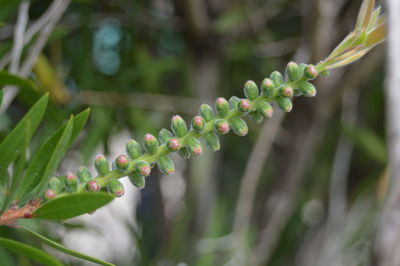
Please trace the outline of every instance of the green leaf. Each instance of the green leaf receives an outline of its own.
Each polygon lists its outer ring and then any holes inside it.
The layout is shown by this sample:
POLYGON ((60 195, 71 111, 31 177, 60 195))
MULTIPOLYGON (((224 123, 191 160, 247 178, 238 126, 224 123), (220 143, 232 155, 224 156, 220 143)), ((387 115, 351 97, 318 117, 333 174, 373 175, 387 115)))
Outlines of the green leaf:
POLYGON ((6 71, 2 70, 0 70, 0 87, 2 87, 8 85, 13 85, 18 86, 21 88, 33 90, 37 90, 37 86, 31 81, 12 74, 6 71))
MULTIPOLYGON (((8 208, 10 204, 15 198, 17 191, 17 189, 21 182, 21 180, 23 176, 23 171, 25 166, 26 160, 26 149, 24 149, 17 160, 14 164, 13 172, 12 174, 11 185, 6 189, 5 198, 3 204, 1 208, 0 213, 1 214, 8 208)), ((28 145, 27 138, 25 142, 26 147, 28 145)), ((29 136, 29 133, 26 133, 25 136, 29 136)))
MULTIPOLYGON (((23 183, 22 181, 22 186, 19 187, 17 195, 17 199, 21 199, 24 195, 30 191, 39 183, 48 164, 64 131, 67 125, 67 123, 61 127, 50 137, 46 141, 39 149, 35 154, 30 163, 25 173, 23 183)), ((90 110, 88 109, 76 115, 73 120, 73 128, 68 147, 72 144, 78 135, 85 125, 89 115, 90 110)))
POLYGON ((67 123, 63 132, 56 146, 55 146, 50 158, 42 175, 41 175, 39 184, 35 188, 33 192, 34 195, 37 195, 43 192, 48 183, 48 182, 51 177, 55 172, 60 165, 61 161, 68 149, 70 145, 70 139, 72 135, 73 127, 73 117, 71 117, 67 123))
POLYGON ((103 192, 80 192, 82 193, 65 194, 47 202, 37 209, 33 214, 36 218, 48 219, 53 220, 62 220, 71 218, 90 212, 92 212, 101 207, 105 205, 115 198, 111 195, 103 192))
POLYGON ((57 259, 41 250, 26 244, 22 243, 12 240, 0 237, 0 246, 4 247, 13 252, 18 254, 18 255, 26 257, 31 259, 41 264, 41 265, 56 266, 62 266, 63 264, 57 260, 57 259))
POLYGON ((81 259, 95 263, 100 265, 111 266, 115 266, 114 264, 95 258, 92 257, 78 252, 65 247, 62 245, 44 236, 25 227, 22 228, 42 241, 46 244, 62 252, 81 259))
MULTIPOLYGON (((0 173, 3 173, 7 168, 9 164, 17 159, 21 152, 21 151, 25 149, 27 143, 25 139, 29 142, 32 136, 36 130, 45 112, 47 106, 48 100, 48 95, 46 94, 36 103, 24 117, 16 126, 7 136, 0 145, 0 173), (27 136, 25 136, 25 132, 29 132, 27 136)), ((4 178, 3 176, 0 176, 0 180, 4 178)))

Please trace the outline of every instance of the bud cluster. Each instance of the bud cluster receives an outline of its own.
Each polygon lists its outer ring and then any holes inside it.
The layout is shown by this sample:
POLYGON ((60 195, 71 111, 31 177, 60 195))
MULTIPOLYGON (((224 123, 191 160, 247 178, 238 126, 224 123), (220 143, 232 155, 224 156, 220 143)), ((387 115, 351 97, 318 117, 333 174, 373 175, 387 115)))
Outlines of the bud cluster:
POLYGON ((291 62, 287 65, 285 77, 279 72, 275 71, 261 82, 260 89, 254 81, 247 81, 244 85, 244 94, 246 98, 241 99, 235 96, 230 97, 229 101, 222 97, 217 98, 215 102, 215 113, 212 107, 206 104, 200 105, 199 114, 192 118, 189 129, 183 117, 176 115, 171 118, 170 130, 162 128, 157 137, 149 133, 144 136, 143 147, 135 140, 128 140, 126 144, 126 155, 120 155, 110 164, 104 155, 96 156, 94 164, 98 176, 93 177, 88 168, 81 166, 76 173, 70 173, 62 177, 52 177, 44 194, 45 199, 52 199, 61 193, 72 193, 78 191, 107 191, 118 197, 124 195, 124 187, 117 179, 127 175, 134 186, 142 189, 145 185, 145 178, 150 175, 152 167, 156 165, 161 172, 167 175, 174 173, 174 164, 168 154, 175 151, 184 158, 201 155, 203 151, 201 139, 214 151, 218 151, 220 147, 220 136, 227 134, 231 131, 240 137, 248 134, 248 125, 242 117, 246 117, 257 124, 262 122, 264 118, 271 118, 274 112, 273 103, 286 112, 290 112, 293 106, 292 97, 303 95, 307 97, 314 97, 317 89, 308 81, 316 78, 324 70, 320 70, 315 66, 291 62))

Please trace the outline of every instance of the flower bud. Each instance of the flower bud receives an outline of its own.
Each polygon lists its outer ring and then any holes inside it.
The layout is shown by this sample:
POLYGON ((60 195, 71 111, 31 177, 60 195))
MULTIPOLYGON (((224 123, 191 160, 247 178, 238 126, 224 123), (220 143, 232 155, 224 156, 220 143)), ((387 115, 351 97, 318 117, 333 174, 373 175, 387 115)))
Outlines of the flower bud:
POLYGON ((289 98, 281 97, 277 97, 276 101, 279 107, 285 112, 289 112, 292 110, 293 104, 292 106, 292 102, 289 98))
POLYGON ((190 153, 195 156, 203 154, 202 153, 202 148, 201 144, 198 139, 194 137, 191 137, 187 139, 187 147, 190 153))
POLYGON ((178 152, 179 155, 184 159, 189 159, 191 156, 190 152, 187 147, 182 147, 184 148, 181 148, 178 152))
POLYGON ((200 107, 199 113, 205 120, 207 122, 211 121, 214 117, 213 109, 208 105, 206 104, 202 104, 200 107))
POLYGON ((215 105, 216 109, 220 117, 226 117, 229 113, 229 105, 228 101, 224 98, 222 97, 218 97, 215 103, 215 105))
POLYGON ((172 160, 166 155, 162 156, 161 156, 157 162, 158 169, 163 173, 168 175, 174 173, 175 171, 174 164, 172 160))
POLYGON ((305 68, 304 73, 305 77, 307 77, 309 79, 314 79, 318 76, 318 72, 315 66, 311 64, 309 65, 305 68))
POLYGON ((151 154, 155 154, 157 151, 159 147, 159 144, 155 136, 149 133, 145 135, 144 140, 144 145, 148 153, 149 152, 151 154))
POLYGON ((53 178, 50 178, 49 183, 48 182, 49 189, 53 190, 55 194, 60 194, 62 190, 62 185, 59 179, 60 178, 55 177, 51 177, 53 178))
POLYGON ((145 187, 145 177, 135 173, 132 173, 128 175, 128 177, 131 183, 136 187, 140 189, 141 189, 145 187))
POLYGON ((119 155, 115 160, 115 164, 117 168, 118 169, 123 171, 128 169, 130 162, 129 158, 125 155, 119 155))
POLYGON ((262 94, 267 97, 272 97, 274 94, 275 90, 275 86, 272 80, 268 78, 266 78, 262 81, 261 86, 262 94))
POLYGON ((178 115, 176 115, 172 117, 171 122, 171 128, 173 132, 176 136, 181 137, 185 136, 187 133, 187 126, 185 121, 178 115))
POLYGON ((299 84, 299 87, 303 95, 307 97, 312 97, 316 96, 317 91, 314 85, 306 81, 299 84))
POLYGON ((240 100, 241 99, 236 96, 232 96, 229 100, 230 108, 233 110, 237 110, 238 108, 238 104, 240 100))
MULTIPOLYGON (((78 179, 76 175, 70 172, 65 177, 65 182, 68 188, 72 191, 76 191, 78 188, 78 179)), ((87 180, 89 180, 88 178, 87 180)), ((86 180, 85 182, 87 182, 86 180)))
POLYGON ((168 140, 167 144, 167 148, 171 151, 173 152, 178 151, 182 148, 182 145, 179 139, 175 138, 170 138, 172 139, 168 140))
POLYGON ((196 132, 201 133, 204 131, 206 124, 205 119, 203 117, 199 116, 195 116, 192 120, 191 125, 192 123, 192 127, 196 132))
POLYGON ((252 122, 253 122, 257 124, 259 124, 263 122, 264 117, 256 111, 253 111, 249 113, 248 116, 252 122))
POLYGON ((206 142, 210 148, 214 151, 218 151, 220 148, 220 142, 219 137, 213 132, 209 132, 205 137, 206 142))
POLYGON ((287 66, 286 71, 290 82, 291 81, 295 81, 299 79, 301 75, 300 74, 299 67, 297 63, 293 62, 289 62, 287 66))
POLYGON ((250 80, 246 82, 244 86, 244 93, 247 99, 252 100, 256 99, 259 95, 259 91, 257 86, 255 82, 250 80))
POLYGON ((264 101, 259 101, 261 102, 257 103, 256 108, 257 112, 261 115, 266 118, 268 118, 272 117, 273 113, 273 109, 271 105, 268 102, 264 101))
POLYGON ((109 163, 108 162, 104 155, 97 155, 95 159, 95 167, 97 171, 100 176, 104 176, 108 174, 110 171, 109 163))
POLYGON ((270 78, 275 86, 276 87, 278 87, 282 85, 283 83, 283 77, 281 73, 277 71, 275 71, 271 73, 270 78))
POLYGON ((161 144, 165 144, 167 143, 169 139, 173 138, 173 133, 168 130, 164 128, 160 130, 158 137, 158 139, 161 144))
POLYGON ((140 144, 135 141, 136 140, 131 139, 127 141, 126 146, 126 151, 128 155, 131 159, 136 159, 142 155, 142 150, 140 144))
POLYGON ((100 185, 96 179, 92 179, 88 181, 86 185, 86 189, 89 191, 94 192, 100 191, 101 188, 100 185))
POLYGON ((219 133, 220 135, 224 135, 228 133, 230 129, 230 127, 228 121, 224 119, 218 119, 214 121, 214 127, 218 134, 219 133))
POLYGON ((281 96, 289 98, 293 96, 294 92, 293 88, 292 87, 288 85, 285 85, 280 88, 280 94, 281 96))
POLYGON ((44 198, 47 200, 49 200, 54 198, 58 195, 51 189, 47 189, 44 193, 44 198))
POLYGON ((249 112, 251 108, 251 102, 247 99, 241 99, 238 104, 238 107, 239 111, 240 111, 244 113, 249 112))
POLYGON ((247 135, 248 131, 248 127, 246 123, 242 118, 238 117, 234 117, 230 119, 230 125, 234 133, 239 136, 243 136, 247 135))
POLYGON ((117 179, 112 179, 107 182, 107 185, 106 185, 110 193, 112 193, 114 196, 119 197, 123 196, 125 192, 123 184, 117 179))
POLYGON ((151 167, 149 163, 145 161, 140 160, 136 162, 135 163, 134 170, 136 174, 143 176, 149 176, 151 172, 151 167))
POLYGON ((92 176, 88 168, 84 166, 80 166, 77 172, 77 174, 78 178, 80 182, 80 183, 84 184, 92 178, 92 176))

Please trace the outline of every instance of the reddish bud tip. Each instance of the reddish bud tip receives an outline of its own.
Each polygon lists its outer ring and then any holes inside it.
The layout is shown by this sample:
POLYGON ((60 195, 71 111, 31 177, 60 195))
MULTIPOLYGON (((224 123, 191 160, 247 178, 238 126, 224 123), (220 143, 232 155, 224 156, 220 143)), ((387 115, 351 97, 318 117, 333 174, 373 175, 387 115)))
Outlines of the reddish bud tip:
POLYGON ((180 150, 182 145, 181 144, 179 140, 175 138, 170 139, 167 143, 167 147, 172 151, 178 151, 180 150))
POLYGON ((246 112, 250 111, 251 108, 251 104, 249 100, 247 99, 243 99, 239 102, 238 107, 241 112, 246 112))
POLYGON ((27 218, 28 219, 33 217, 33 214, 30 212, 26 212, 28 213, 24 213, 24 218, 27 218))
POLYGON ((281 91, 281 95, 285 97, 292 97, 294 93, 293 89, 289 86, 285 86, 283 87, 282 87, 281 91))
POLYGON ((73 181, 77 179, 77 176, 74 174, 70 172, 66 175, 66 179, 69 181, 73 181))
POLYGON ((55 198, 57 195, 52 189, 48 189, 45 191, 44 198, 48 200, 51 199, 55 198))
POLYGON ((149 176, 151 172, 151 167, 148 165, 143 165, 139 167, 139 171, 140 175, 145 176, 149 176))
POLYGON ((152 136, 154 135, 147 133, 149 134, 146 134, 144 138, 146 142, 147 141, 152 141, 156 140, 155 136, 152 136))
POLYGON ((116 158, 115 163, 117 167, 118 168, 122 170, 126 170, 129 166, 129 162, 130 162, 128 157, 125 155, 120 155, 116 158))
POLYGON ((197 156, 197 155, 201 155, 202 153, 202 148, 200 147, 196 147, 198 148, 194 148, 192 151, 193 154, 197 156))
POLYGON ((99 184, 96 180, 89 180, 86 185, 86 187, 88 191, 92 191, 95 192, 100 191, 101 188, 99 184))

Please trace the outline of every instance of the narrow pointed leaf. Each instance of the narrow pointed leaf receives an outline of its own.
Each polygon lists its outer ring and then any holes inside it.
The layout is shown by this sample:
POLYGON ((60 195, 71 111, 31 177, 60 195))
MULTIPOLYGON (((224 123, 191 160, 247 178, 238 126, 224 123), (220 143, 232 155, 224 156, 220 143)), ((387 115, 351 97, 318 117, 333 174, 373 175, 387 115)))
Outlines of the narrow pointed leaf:
POLYGON ((70 249, 48 238, 44 236, 25 227, 23 229, 25 230, 42 241, 46 244, 62 252, 75 257, 88 261, 101 265, 110 266, 115 266, 114 264, 95 258, 78 252, 70 249))
POLYGON ((376 28, 370 32, 369 32, 365 41, 365 45, 368 46, 374 46, 384 41, 386 37, 386 24, 382 24, 376 28))
POLYGON ((43 192, 50 178, 54 174, 57 169, 69 147, 71 137, 73 129, 73 117, 71 117, 68 122, 57 144, 54 149, 48 162, 38 185, 35 187, 34 192, 35 195, 39 194, 43 192))
POLYGON ((32 214, 37 218, 47 219, 52 220, 62 220, 71 218, 90 212, 92 212, 101 207, 105 205, 115 198, 111 195, 103 192, 82 192, 80 193, 66 194, 49 201, 44 204, 32 214))
POLYGON ((2 87, 8 85, 13 85, 17 86, 21 88, 33 90, 37 90, 37 86, 31 81, 12 74, 6 71, 2 70, 0 72, 0 87, 2 87))
MULTIPOLYGON (((32 136, 36 130, 45 112, 47 106, 48 100, 48 95, 45 95, 38 101, 15 127, 0 144, 0 173, 3 173, 10 163, 16 160, 19 155, 20 155, 21 151, 25 149, 27 144, 25 137, 29 143, 32 136), (30 133, 26 136, 24 135, 26 132, 30 133)), ((0 180, 4 178, 3 176, 0 176, 0 180)))
POLYGON ((375 9, 372 14, 371 17, 369 24, 367 28, 367 32, 368 31, 374 28, 377 24, 379 16, 381 11, 381 7, 379 7, 375 9))
POLYGON ((367 28, 370 20, 371 18, 371 14, 372 14, 375 3, 375 1, 373 0, 364 0, 360 9, 358 16, 356 25, 356 29, 367 28))
POLYGON ((339 60, 325 67, 327 70, 347 65, 356 61, 366 54, 370 49, 371 48, 365 48, 367 49, 360 50, 357 52, 353 53, 350 55, 346 57, 344 55, 342 60, 339 60))
POLYGON ((357 33, 355 32, 351 32, 351 33, 347 35, 343 41, 334 49, 327 59, 328 60, 329 60, 340 54, 348 49, 357 37, 357 33))
MULTIPOLYGON (((67 122, 50 137, 46 141, 39 149, 35 154, 29 164, 28 168, 25 173, 24 180, 18 190, 17 197, 19 199, 23 197, 26 193, 30 191, 39 183, 40 179, 44 172, 49 162, 64 131, 67 124, 67 122)), ((74 117, 74 121, 72 133, 69 142, 69 147, 74 141, 79 133, 83 128, 87 121, 89 113, 89 108, 74 117)))
POLYGON ((0 236, 0 246, 1 246, 21 256, 26 257, 40 263, 40 265, 51 266, 62 266, 63 264, 55 258, 41 250, 26 244, 15 241, 10 239, 2 238, 0 236))

